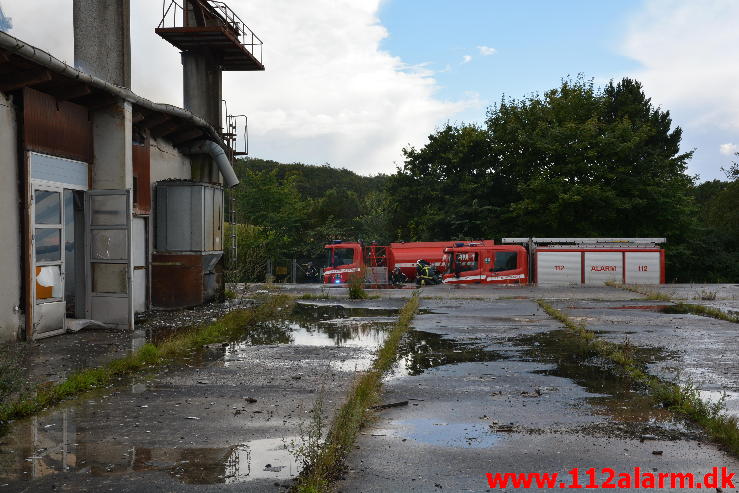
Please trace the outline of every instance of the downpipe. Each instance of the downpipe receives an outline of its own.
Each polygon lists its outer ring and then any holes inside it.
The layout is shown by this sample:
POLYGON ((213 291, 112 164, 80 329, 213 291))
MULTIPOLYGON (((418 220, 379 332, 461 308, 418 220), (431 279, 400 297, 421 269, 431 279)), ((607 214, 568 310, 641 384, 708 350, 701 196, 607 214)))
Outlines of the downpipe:
POLYGON ((229 159, 223 148, 213 141, 203 140, 195 143, 189 146, 183 147, 180 150, 185 154, 208 154, 215 162, 224 180, 224 184, 226 188, 232 188, 239 184, 240 182, 236 175, 229 159))

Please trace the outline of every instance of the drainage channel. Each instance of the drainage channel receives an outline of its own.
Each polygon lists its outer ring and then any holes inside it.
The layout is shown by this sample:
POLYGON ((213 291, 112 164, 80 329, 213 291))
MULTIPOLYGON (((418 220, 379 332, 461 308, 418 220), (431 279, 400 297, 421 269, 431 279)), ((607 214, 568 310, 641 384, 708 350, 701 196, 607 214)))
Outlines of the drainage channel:
MULTIPOLYGON (((22 484, 64 473, 66 481, 100 479, 115 481, 121 476, 164 475, 182 484, 233 484, 259 480, 284 481, 299 475, 301 465, 289 449, 300 441, 295 412, 279 410, 286 405, 276 398, 270 401, 268 390, 257 399, 242 395, 237 381, 249 381, 253 370, 261 362, 250 360, 251 350, 262 348, 282 354, 310 350, 329 353, 324 362, 330 371, 346 373, 339 380, 345 387, 351 383, 351 372, 370 366, 375 350, 383 343, 398 311, 298 303, 282 317, 250 328, 240 342, 212 346, 189 362, 193 368, 178 368, 152 379, 106 389, 83 397, 46 414, 13 423, 0 439, 0 485, 22 484), (239 426, 254 427, 262 436, 266 425, 277 431, 251 440, 238 440, 246 434, 239 426), (234 443, 223 446, 229 435, 222 432, 231 426, 234 443), (226 382, 225 389, 213 375, 221 375, 226 382)), ((302 360, 285 364, 306 377, 313 367, 302 368, 302 360)), ((315 389, 297 389, 304 393, 297 396, 312 404, 315 389)), ((287 378, 291 386, 302 385, 301 381, 287 378)), ((342 389, 332 389, 339 395, 342 389)))

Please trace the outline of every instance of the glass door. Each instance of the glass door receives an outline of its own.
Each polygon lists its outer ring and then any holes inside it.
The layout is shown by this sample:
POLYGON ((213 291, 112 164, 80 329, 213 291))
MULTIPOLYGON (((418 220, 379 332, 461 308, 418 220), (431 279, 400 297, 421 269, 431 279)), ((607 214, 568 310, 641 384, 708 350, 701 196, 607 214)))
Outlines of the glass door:
POLYGON ((32 241, 35 283, 33 283, 34 309, 34 338, 64 332, 66 305, 64 299, 64 256, 61 251, 64 244, 64 211, 62 205, 62 188, 48 186, 35 185, 33 191, 32 217, 34 221, 32 241))
POLYGON ((131 207, 130 192, 125 190, 113 191, 90 191, 86 193, 85 215, 87 230, 87 268, 88 318, 122 328, 133 328, 132 269, 130 260, 131 244, 131 207))

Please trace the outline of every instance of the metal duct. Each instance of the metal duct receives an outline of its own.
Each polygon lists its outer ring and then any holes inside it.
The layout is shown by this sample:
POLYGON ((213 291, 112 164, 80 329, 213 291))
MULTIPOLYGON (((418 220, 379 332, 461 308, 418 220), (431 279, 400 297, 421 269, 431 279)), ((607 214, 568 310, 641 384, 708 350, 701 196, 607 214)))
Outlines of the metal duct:
POLYGON ((224 184, 226 188, 232 188, 240 183, 235 173, 227 155, 221 147, 214 142, 206 140, 202 140, 190 146, 179 149, 186 154, 209 154, 217 165, 224 180, 224 184))

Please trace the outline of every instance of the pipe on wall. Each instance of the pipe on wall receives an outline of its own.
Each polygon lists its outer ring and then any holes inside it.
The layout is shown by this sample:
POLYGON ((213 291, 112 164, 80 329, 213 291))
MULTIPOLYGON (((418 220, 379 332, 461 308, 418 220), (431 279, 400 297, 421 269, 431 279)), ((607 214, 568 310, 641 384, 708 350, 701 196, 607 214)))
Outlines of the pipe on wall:
POLYGON ((231 188, 239 184, 239 180, 236 175, 229 159, 227 155, 219 145, 212 141, 206 140, 201 140, 189 146, 180 148, 181 152, 185 154, 209 154, 218 167, 221 174, 224 180, 224 184, 226 188, 231 188))

